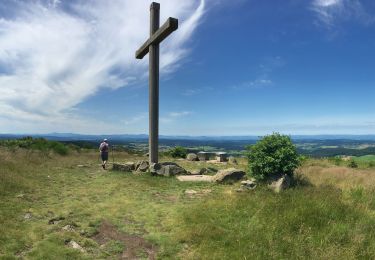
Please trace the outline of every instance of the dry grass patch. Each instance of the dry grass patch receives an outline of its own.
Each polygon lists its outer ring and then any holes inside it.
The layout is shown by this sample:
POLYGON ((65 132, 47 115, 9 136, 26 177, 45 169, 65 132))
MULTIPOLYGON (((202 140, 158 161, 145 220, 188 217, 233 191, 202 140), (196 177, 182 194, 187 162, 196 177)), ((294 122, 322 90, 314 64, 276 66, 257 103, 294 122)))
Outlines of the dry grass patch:
POLYGON ((336 166, 331 165, 327 166, 311 165, 313 166, 306 166, 302 167, 298 170, 298 174, 307 177, 313 185, 319 186, 324 185, 332 185, 341 189, 349 189, 354 188, 360 186, 367 188, 375 188, 375 169, 354 169, 346 167, 336 166))

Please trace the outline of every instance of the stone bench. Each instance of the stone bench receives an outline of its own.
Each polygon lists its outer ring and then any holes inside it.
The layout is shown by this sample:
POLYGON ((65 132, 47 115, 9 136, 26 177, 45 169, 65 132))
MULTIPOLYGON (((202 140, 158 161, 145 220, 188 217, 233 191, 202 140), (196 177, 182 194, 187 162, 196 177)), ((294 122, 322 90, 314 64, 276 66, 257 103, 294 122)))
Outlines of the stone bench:
POLYGON ((219 152, 215 153, 216 155, 216 160, 219 162, 227 162, 228 160, 228 154, 225 152, 219 152))

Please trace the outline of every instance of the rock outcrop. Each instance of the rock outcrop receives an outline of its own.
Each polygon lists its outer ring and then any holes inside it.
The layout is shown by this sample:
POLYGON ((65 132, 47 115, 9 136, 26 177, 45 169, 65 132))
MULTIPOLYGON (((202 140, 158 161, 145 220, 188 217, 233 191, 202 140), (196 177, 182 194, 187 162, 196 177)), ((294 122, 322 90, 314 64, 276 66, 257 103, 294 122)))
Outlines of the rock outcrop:
POLYGON ((221 170, 212 177, 212 181, 218 183, 228 183, 235 182, 240 180, 245 176, 245 172, 244 171, 233 168, 228 169, 222 170, 221 170))
POLYGON ((278 193, 284 190, 289 188, 291 184, 291 178, 289 175, 283 174, 276 174, 268 178, 268 187, 274 191, 274 192, 278 193))
POLYGON ((136 170, 140 172, 144 172, 148 171, 149 167, 149 162, 147 161, 141 161, 137 162, 136 166, 136 170))
POLYGON ((150 172, 154 175, 166 176, 167 177, 178 175, 182 175, 187 173, 187 171, 183 168, 175 163, 167 162, 163 163, 155 163, 150 166, 150 172))
POLYGON ((135 164, 133 163, 134 164, 125 163, 127 164, 114 163, 112 169, 115 171, 132 172, 135 168, 135 164))
POLYGON ((186 158, 188 161, 198 161, 199 160, 197 155, 194 153, 189 153, 186 158))

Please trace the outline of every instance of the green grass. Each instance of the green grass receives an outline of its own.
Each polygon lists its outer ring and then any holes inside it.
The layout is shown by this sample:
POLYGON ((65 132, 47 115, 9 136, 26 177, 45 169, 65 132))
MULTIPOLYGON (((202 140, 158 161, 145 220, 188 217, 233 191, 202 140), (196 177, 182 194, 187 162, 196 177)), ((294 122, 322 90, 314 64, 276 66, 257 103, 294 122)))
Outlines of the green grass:
POLYGON ((354 157, 353 156, 353 160, 360 166, 365 167, 375 167, 375 155, 364 155, 366 156, 354 157))
MULTIPOLYGON (((182 183, 172 178, 153 177, 147 174, 137 175, 101 170, 96 153, 72 153, 67 156, 45 156, 41 153, 18 150, 2 149, 0 159, 0 259, 12 259, 19 256, 28 259, 115 259, 128 246, 117 239, 111 239, 101 246, 94 238, 103 222, 111 223, 119 233, 144 239, 155 247, 159 259, 283 259, 308 258, 338 259, 359 258, 371 259, 375 257, 375 197, 372 189, 361 187, 344 190, 331 186, 318 185, 294 188, 280 194, 275 194, 262 187, 250 192, 238 193, 234 191, 237 186, 202 183, 182 183), (85 253, 69 248, 66 243, 73 239, 85 249, 85 253), (184 195, 187 188, 199 191, 210 189, 210 193, 191 196, 184 195), (74 231, 61 230, 66 225, 74 226, 74 231), (57 224, 47 223, 53 218, 61 218, 57 224), (26 213, 31 213, 31 219, 23 219, 26 213), (77 167, 82 164, 88 167, 77 167)), ((140 159, 123 153, 116 156, 119 161, 134 161, 140 159)), ((195 164, 179 161, 181 165, 192 169, 195 164)), ((240 161, 239 168, 246 168, 245 162, 240 161)), ((139 255, 146 257, 145 251, 140 248, 139 255)), ((322 162, 323 167, 331 167, 322 162)), ((201 168, 205 163, 198 163, 201 168)), ((220 168, 225 166, 211 165, 220 168)))

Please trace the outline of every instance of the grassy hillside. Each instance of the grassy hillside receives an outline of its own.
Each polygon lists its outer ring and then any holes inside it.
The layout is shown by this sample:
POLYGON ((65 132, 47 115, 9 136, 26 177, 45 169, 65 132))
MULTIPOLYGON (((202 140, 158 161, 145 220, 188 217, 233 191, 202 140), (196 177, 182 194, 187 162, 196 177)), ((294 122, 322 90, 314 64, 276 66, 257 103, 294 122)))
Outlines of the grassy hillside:
MULTIPOLYGON (((178 182, 173 178, 164 178, 105 171, 100 168, 97 153, 92 151, 84 152, 71 151, 65 156, 35 150, 0 148, 0 259, 22 258, 31 259, 109 259, 127 257, 174 259, 287 259, 311 257, 328 259, 375 258, 375 198, 374 194, 375 180, 375 169, 351 169, 344 166, 336 166, 327 160, 308 160, 298 171, 298 175, 311 182, 276 195, 262 187, 250 192, 238 193, 234 191, 237 186, 178 182), (84 252, 68 247, 73 240, 83 247, 84 252), (187 188, 199 192, 194 195, 185 194, 187 188)), ((116 154, 116 161, 134 161, 142 158, 122 152, 116 154)), ((177 161, 187 168, 192 169, 207 165, 177 161)), ((242 160, 239 167, 246 168, 246 162, 242 160)), ((207 166, 219 168, 217 164, 207 166)))

